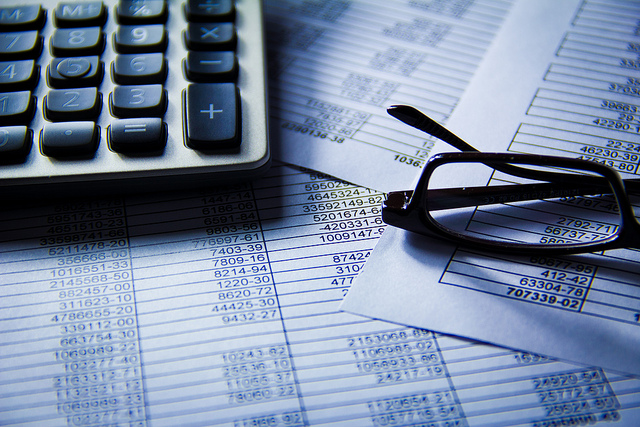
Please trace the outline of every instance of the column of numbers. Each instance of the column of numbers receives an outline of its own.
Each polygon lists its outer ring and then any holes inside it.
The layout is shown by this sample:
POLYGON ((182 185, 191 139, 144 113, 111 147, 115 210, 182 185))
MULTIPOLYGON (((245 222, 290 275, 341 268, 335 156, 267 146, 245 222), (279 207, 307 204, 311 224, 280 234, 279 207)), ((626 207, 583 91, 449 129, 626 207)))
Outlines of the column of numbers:
POLYGON ((47 237, 40 242, 56 265, 47 272, 50 276, 49 287, 54 292, 57 303, 57 311, 51 314, 50 322, 56 326, 60 335, 59 348, 54 351, 55 361, 62 365, 62 372, 52 378, 58 402, 58 412, 67 417, 68 425, 82 425, 107 422, 112 425, 144 425, 144 406, 141 365, 137 333, 135 301, 124 216, 124 209, 119 201, 58 206, 55 213, 47 217, 47 237))

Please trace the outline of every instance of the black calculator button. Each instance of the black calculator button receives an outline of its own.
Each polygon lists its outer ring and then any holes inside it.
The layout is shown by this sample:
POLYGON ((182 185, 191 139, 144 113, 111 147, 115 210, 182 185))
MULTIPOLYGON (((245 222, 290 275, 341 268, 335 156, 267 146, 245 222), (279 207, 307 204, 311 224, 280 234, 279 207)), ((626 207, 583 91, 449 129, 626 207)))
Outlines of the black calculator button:
POLYGON ((51 157, 62 158, 88 157, 93 155, 97 149, 99 138, 99 128, 94 122, 88 121, 79 121, 75 122, 45 123, 40 135, 40 147, 43 154, 51 157))
POLYGON ((199 22, 233 21, 235 12, 233 0, 188 0, 185 6, 185 14, 188 21, 199 22))
POLYGON ((117 29, 114 35, 114 45, 117 52, 122 53, 141 53, 164 52, 167 47, 167 37, 164 25, 120 25, 117 29))
POLYGON ((112 78, 115 83, 120 84, 161 84, 166 80, 167 74, 167 65, 163 53, 150 53, 148 54, 123 54, 117 55, 115 60, 112 63, 112 78))
POLYGON ((0 125, 27 125, 33 118, 35 110, 35 98, 30 91, 20 91, 18 92, 12 92, 0 93, 0 125))
POLYGON ((55 88, 66 88, 99 86, 103 78, 103 66, 98 56, 90 56, 86 57, 60 58, 53 59, 47 69, 48 86, 55 88))
POLYGON ((116 16, 120 24, 162 24, 166 22, 167 18, 167 8, 165 0, 121 0, 116 8, 116 16))
POLYGON ((164 116, 167 106, 167 97, 166 90, 159 83, 154 85, 122 86, 116 86, 110 96, 110 106, 112 115, 123 118, 148 117, 160 117, 164 116))
POLYGON ((20 32, 0 33, 0 59, 5 60, 34 59, 38 57, 42 50, 42 40, 37 31, 24 31, 20 32))
POLYGON ((34 60, 24 60, 20 61, 12 61, 0 62, 0 92, 23 90, 30 90, 36 87, 39 77, 39 67, 34 60))
POLYGON ((232 83, 220 83, 218 84, 190 84, 183 93, 184 118, 186 134, 186 145, 192 148, 202 150, 213 150, 237 147, 240 143, 239 134, 239 99, 236 86, 232 83))
POLYGON ((93 120, 97 119, 101 109, 101 98, 97 88, 79 88, 52 90, 44 97, 44 114, 46 119, 53 121, 66 121, 93 120))
POLYGON ((30 151, 32 143, 33 133, 25 126, 9 126, 7 127, 0 127, 0 164, 19 163, 23 162, 30 151))
POLYGON ((88 27, 86 28, 56 29, 53 34, 50 40, 50 47, 51 51, 54 56, 77 56, 98 55, 102 53, 105 44, 104 35, 100 27, 88 27))
POLYGON ((56 26, 66 28, 75 27, 102 26, 106 21, 106 9, 101 1, 93 1, 89 2, 67 2, 59 3, 54 12, 54 22, 56 26))
POLYGON ((45 20, 46 14, 40 5, 21 5, 23 6, 3 7, 0 8, 0 31, 17 31, 38 30, 43 27, 45 20))
POLYGON ((234 52, 188 52, 185 62, 185 73, 188 80, 196 82, 209 83, 226 82, 230 82, 234 80, 238 74, 238 70, 236 58, 234 52))
POLYGON ((166 144, 167 136, 166 124, 159 118, 136 118, 132 119, 117 119, 112 122, 108 129, 108 139, 110 149, 116 152, 123 153, 159 152, 163 150, 166 144))
POLYGON ((208 51, 215 50, 234 50, 236 42, 236 34, 234 24, 227 22, 223 23, 192 23, 188 24, 187 29, 184 34, 185 44, 189 50, 204 50, 208 51))

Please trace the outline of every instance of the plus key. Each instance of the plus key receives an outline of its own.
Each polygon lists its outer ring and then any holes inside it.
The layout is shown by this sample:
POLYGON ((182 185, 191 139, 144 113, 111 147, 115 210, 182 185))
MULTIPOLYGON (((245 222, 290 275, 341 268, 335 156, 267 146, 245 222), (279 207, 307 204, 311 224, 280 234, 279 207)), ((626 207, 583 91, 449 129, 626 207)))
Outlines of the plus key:
POLYGON ((200 150, 212 150, 233 148, 238 146, 240 142, 239 129, 239 101, 236 86, 232 83, 221 83, 217 84, 190 84, 183 94, 185 138, 187 146, 200 150))

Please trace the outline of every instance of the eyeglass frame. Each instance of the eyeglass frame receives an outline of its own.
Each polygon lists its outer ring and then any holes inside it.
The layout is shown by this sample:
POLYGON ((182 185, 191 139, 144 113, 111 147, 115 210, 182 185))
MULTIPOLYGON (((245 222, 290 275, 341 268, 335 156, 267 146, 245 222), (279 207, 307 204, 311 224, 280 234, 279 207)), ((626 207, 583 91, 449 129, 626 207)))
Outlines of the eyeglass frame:
MULTIPOLYGON (((464 151, 457 153, 442 153, 432 156, 427 162, 414 190, 389 192, 382 206, 382 219, 387 224, 423 235, 439 237, 463 245, 491 251, 524 254, 536 253, 557 254, 569 254, 601 251, 622 248, 633 248, 640 249, 640 223, 634 213, 624 184, 638 186, 638 180, 623 180, 618 172, 606 165, 581 159, 547 155, 506 153, 490 153, 480 152, 431 119, 411 107, 405 106, 393 106, 388 110, 390 114, 398 119, 464 151), (605 178, 618 204, 621 221, 615 234, 595 243, 583 242, 553 246, 545 244, 501 241, 478 238, 449 229, 436 221, 430 213, 428 191, 428 183, 435 169, 445 163, 473 162, 486 164, 498 170, 502 169, 511 175, 530 176, 539 173, 513 165, 517 164, 574 169, 600 175, 605 178)), ((573 184, 560 186, 572 196, 580 196, 604 189, 602 178, 594 177, 584 185, 577 186, 573 184)), ((551 178, 563 179, 576 176, 569 174, 552 172, 540 174, 540 179, 551 178)), ((538 188, 558 187, 551 179, 549 184, 539 184, 538 188)), ((485 186, 481 188, 491 192, 492 186, 485 186)), ((477 202, 465 206, 480 206, 477 202)), ((477 193, 475 197, 487 197, 477 193)), ((519 184, 519 188, 529 184, 519 184)), ((507 193, 494 193, 493 196, 507 193)), ((512 188, 509 194, 513 194, 512 188)))

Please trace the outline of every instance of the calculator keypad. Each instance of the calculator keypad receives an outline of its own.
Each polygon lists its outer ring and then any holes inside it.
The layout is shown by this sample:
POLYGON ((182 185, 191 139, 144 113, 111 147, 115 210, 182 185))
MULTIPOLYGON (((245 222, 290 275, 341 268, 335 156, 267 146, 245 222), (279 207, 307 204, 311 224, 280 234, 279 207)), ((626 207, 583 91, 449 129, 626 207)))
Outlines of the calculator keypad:
MULTIPOLYGON (((245 100, 241 95, 247 83, 238 60, 238 29, 235 25, 238 11, 233 0, 185 0, 182 4, 160 0, 121 0, 58 2, 43 0, 39 3, 10 6, 0 5, 0 139, 0 174, 0 181, 7 164, 17 165, 15 170, 26 169, 33 163, 43 164, 47 168, 65 169, 57 160, 68 158, 75 169, 94 170, 80 163, 104 163, 108 173, 117 168, 126 172, 142 155, 158 163, 158 171, 168 167, 170 161, 165 158, 178 153, 182 156, 177 163, 184 167, 185 159, 202 160, 223 167, 224 163, 214 159, 216 152, 222 157, 237 153, 246 159, 242 114, 245 100), (183 154, 181 150, 195 152, 195 157, 183 154), (41 157, 57 161, 42 163, 41 157)), ((269 152, 265 142, 265 154, 247 160, 262 167, 269 152)))

